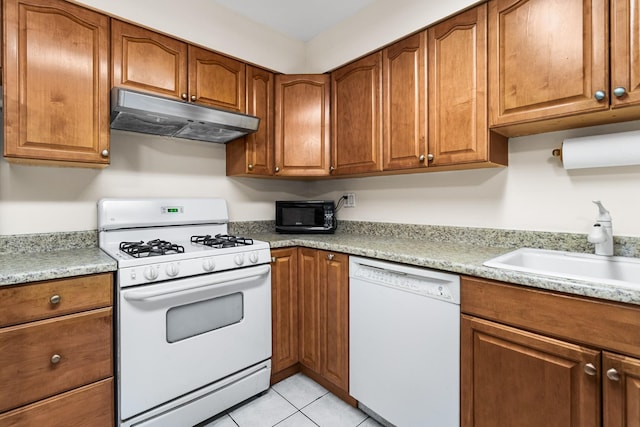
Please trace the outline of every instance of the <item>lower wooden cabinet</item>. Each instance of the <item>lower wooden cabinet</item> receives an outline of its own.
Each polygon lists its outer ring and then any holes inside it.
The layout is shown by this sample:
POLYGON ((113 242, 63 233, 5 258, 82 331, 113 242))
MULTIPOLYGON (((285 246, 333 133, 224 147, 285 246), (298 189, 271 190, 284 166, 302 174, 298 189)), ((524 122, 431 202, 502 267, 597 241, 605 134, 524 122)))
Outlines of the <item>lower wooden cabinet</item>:
POLYGON ((273 330, 272 384, 300 370, 341 398, 351 404, 355 404, 355 400, 348 395, 349 362, 348 269, 348 255, 308 248, 287 248, 272 250, 272 308, 273 330))
POLYGON ((67 279, 53 280, 24 285, 0 287, 0 382, 6 392, 0 393, 0 426, 32 426, 36 425, 59 426, 77 425, 112 426, 114 422, 113 366, 112 274, 106 273, 67 279))
POLYGON ((461 427, 537 426, 558 427, 607 427, 640 426, 640 333, 640 307, 545 291, 474 278, 462 278, 461 365, 461 427))
POLYGON ((272 382, 276 382, 298 370, 297 366, 299 359, 298 333, 299 329, 298 304, 298 248, 284 248, 271 251, 272 257, 271 271, 272 283, 272 382))

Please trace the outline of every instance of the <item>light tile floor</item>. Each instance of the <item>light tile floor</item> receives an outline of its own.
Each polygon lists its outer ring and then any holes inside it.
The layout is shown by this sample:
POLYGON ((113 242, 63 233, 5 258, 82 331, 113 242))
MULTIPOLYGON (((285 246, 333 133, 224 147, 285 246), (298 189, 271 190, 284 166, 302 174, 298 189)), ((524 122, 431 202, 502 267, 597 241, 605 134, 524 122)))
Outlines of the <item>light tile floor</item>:
POLYGON ((233 408, 200 426, 205 427, 346 427, 381 427, 381 425, 362 411, 347 404, 321 386, 302 374, 297 374, 272 386, 265 394, 233 408))

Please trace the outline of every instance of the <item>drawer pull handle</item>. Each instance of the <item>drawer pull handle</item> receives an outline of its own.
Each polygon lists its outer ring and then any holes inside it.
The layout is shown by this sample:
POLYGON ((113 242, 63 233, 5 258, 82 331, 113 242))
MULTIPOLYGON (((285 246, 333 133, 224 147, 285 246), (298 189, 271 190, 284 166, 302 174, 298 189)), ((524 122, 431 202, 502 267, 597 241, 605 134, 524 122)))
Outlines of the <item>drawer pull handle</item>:
POLYGON ((620 381, 620 375, 616 369, 612 368, 608 370, 607 370, 606 374, 609 379, 613 381, 620 381))
POLYGON ((51 357, 50 362, 51 360, 51 364, 58 364, 61 360, 61 356, 57 354, 55 354, 51 357))
POLYGON ((591 363, 587 363, 584 367, 584 372, 588 375, 592 376, 596 375, 597 371, 596 367, 591 363))
POLYGON ((60 295, 54 295, 50 297, 50 301, 51 305, 56 305, 60 303, 61 299, 60 295))

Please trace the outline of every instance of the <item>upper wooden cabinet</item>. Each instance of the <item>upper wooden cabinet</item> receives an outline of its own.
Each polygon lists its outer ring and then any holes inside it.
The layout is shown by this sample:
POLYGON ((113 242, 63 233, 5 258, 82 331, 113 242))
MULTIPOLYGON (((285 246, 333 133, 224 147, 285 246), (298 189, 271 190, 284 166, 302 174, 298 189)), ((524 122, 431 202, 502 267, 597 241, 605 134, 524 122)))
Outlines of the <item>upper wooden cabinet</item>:
POLYGON ((329 172, 330 144, 330 129, 329 125, 330 117, 330 91, 328 75, 276 75, 275 82, 275 164, 274 171, 277 176, 303 176, 307 177, 327 176, 329 172))
POLYGON ((427 32, 423 31, 400 41, 388 47, 383 50, 383 120, 384 170, 411 169, 427 165, 426 158, 428 152, 426 127, 427 123, 427 32))
POLYGON ((382 140, 382 50, 339 68, 331 73, 332 116, 332 175, 336 176, 376 172, 381 171, 383 167, 382 140))
POLYGON ((246 112, 245 87, 245 64, 225 56, 140 27, 117 20, 112 18, 111 29, 112 51, 112 78, 113 86, 126 87, 139 90, 147 91, 185 101, 194 102, 241 112, 246 112))
POLYGON ((266 70, 247 65, 246 70, 246 82, 247 114, 253 115, 260 118, 260 123, 258 131, 238 140, 232 141, 226 144, 226 175, 231 176, 272 176, 274 171, 274 74, 266 70))
POLYGON ((5 71, 4 92, 4 154, 8 161, 30 163, 59 164, 69 166, 102 167, 109 164, 109 17, 61 0, 6 0, 4 4, 3 22, 5 30, 3 65, 5 71))
POLYGON ((632 48, 640 37, 638 18, 638 0, 612 0, 611 5, 605 0, 568 0, 560 2, 548 0, 490 0, 489 5, 489 22, 490 124, 503 134, 513 136, 632 119, 636 118, 640 110, 619 108, 640 105, 640 65, 637 52, 632 48), (609 34, 611 30, 611 50, 609 50, 609 34))
POLYGON ((483 4, 448 19, 435 26, 428 29, 428 59, 429 89, 428 95, 429 115, 428 161, 430 167, 449 166, 462 167, 487 167, 508 164, 507 138, 488 131, 487 94, 487 5, 483 4))

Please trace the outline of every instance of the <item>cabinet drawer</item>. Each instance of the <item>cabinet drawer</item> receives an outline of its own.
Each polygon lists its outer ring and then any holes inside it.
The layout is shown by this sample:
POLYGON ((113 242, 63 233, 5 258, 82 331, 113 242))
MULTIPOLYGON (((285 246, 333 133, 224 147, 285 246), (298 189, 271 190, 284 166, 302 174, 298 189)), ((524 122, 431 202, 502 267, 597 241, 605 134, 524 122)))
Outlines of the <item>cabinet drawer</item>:
POLYGON ((86 384, 112 376, 112 308, 105 308, 97 310, 0 329, 0 384, 7 393, 0 393, 0 412, 15 408, 86 384))
POLYGON ((99 427, 113 426, 114 422, 113 395, 113 379, 109 378, 102 381, 61 394, 46 400, 11 411, 0 415, 0 424, 4 427, 24 427, 39 426, 56 427, 79 426, 94 426, 99 427))
POLYGON ((0 287, 0 327, 22 323, 97 308, 112 306, 112 287, 113 275, 109 273, 97 275, 92 275, 63 279, 39 282, 34 284, 5 287, 0 287))

